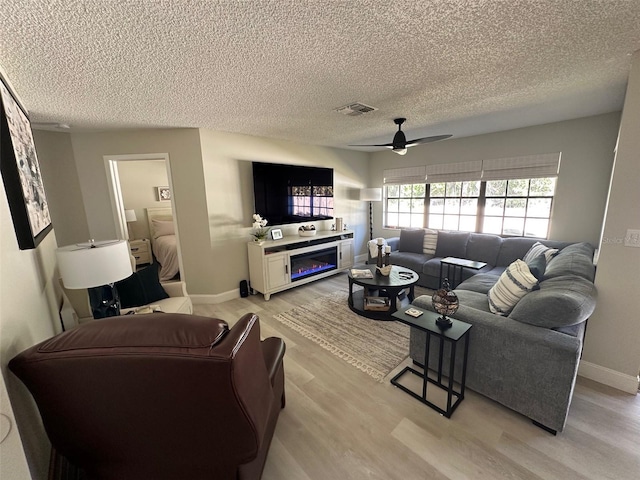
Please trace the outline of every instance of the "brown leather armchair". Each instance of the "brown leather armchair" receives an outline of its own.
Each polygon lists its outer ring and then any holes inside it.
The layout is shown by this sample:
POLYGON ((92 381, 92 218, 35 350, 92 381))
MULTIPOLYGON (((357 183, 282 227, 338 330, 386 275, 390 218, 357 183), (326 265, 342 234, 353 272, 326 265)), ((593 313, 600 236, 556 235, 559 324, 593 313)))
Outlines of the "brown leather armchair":
POLYGON ((115 317, 89 322, 28 349, 11 360, 9 367, 29 389, 39 408, 45 428, 54 448, 93 479, 135 480, 260 479, 280 410, 285 405, 283 360, 285 345, 279 337, 260 340, 259 320, 255 314, 246 314, 231 330, 223 320, 191 315, 158 313, 115 317))

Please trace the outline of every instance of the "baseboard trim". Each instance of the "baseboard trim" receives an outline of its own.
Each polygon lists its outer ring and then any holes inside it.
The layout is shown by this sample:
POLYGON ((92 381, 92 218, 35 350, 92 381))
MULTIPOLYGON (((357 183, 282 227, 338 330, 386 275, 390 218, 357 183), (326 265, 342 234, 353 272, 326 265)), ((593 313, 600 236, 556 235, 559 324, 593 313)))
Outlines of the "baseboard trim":
POLYGON ((629 375, 595 364, 581 360, 579 364, 578 375, 631 394, 637 394, 640 383, 640 377, 629 375))
POLYGON ((235 289, 219 294, 191 294, 189 295, 194 305, 203 304, 201 305, 213 304, 217 304, 222 303, 226 301, 235 299, 240 297, 240 289, 235 289))

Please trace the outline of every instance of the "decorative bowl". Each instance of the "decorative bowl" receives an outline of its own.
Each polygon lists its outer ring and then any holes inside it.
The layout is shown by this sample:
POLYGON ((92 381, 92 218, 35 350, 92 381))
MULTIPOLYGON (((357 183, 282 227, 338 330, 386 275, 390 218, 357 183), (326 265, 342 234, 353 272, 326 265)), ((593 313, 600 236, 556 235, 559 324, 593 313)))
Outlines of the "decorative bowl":
POLYGON ((392 265, 385 265, 387 266, 379 267, 376 266, 376 268, 377 272, 384 276, 389 276, 390 273, 392 269, 392 265))
POLYGON ((316 234, 316 230, 299 230, 298 232, 300 237, 308 237, 315 236, 316 234))

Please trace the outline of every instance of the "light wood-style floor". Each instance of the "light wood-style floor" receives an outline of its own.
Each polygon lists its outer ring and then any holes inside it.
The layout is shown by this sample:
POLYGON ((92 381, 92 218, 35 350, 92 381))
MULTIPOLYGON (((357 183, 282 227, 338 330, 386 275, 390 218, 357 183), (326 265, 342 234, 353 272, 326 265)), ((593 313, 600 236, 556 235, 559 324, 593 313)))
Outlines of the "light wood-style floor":
POLYGON ((404 365, 399 366, 383 383, 379 383, 276 321, 271 316, 347 286, 346 274, 339 275, 274 295, 266 303, 260 294, 215 305, 197 305, 195 313, 222 318, 231 324, 245 312, 256 312, 260 317, 263 337, 278 336, 285 340, 287 347, 285 362, 287 406, 281 413, 263 476, 263 480, 462 479, 612 479, 619 480, 640 478, 640 396, 630 395, 579 377, 565 430, 555 437, 535 426, 526 418, 470 390, 451 419, 447 419, 390 384, 388 379, 404 365))

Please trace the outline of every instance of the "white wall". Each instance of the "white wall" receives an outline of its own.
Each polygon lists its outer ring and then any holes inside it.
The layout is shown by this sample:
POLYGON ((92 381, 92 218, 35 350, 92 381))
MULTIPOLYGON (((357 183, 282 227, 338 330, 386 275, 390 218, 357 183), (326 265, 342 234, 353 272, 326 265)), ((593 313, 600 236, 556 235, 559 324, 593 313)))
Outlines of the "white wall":
MULTIPOLYGON (((371 164, 371 174, 372 186, 382 186, 383 169, 412 166, 530 155, 542 153, 563 152, 553 209, 550 238, 565 241, 587 241, 597 246, 600 233, 619 122, 620 114, 616 112, 608 114, 484 135, 447 140, 426 145, 409 148, 407 154, 403 157, 388 151, 374 153, 371 164)), ((375 202, 374 207, 375 227, 374 236, 391 236, 395 231, 381 229, 382 202, 375 202)))
POLYGON ((118 171, 121 187, 122 196, 125 209, 132 209, 136 212, 137 221, 128 224, 132 235, 131 239, 149 238, 150 234, 145 209, 152 207, 170 207, 171 203, 167 201, 158 201, 156 187, 169 185, 166 164, 161 160, 150 160, 146 161, 118 161, 118 171))
POLYGON ((64 133, 35 130, 34 139, 37 149, 38 158, 48 199, 53 226, 56 230, 56 238, 61 246, 81 242, 85 242, 90 238, 85 209, 82 196, 69 133, 64 133))
POLYGON ((25 457, 28 462, 33 479, 46 479, 50 452, 50 446, 42 425, 39 414, 31 396, 23 385, 7 368, 7 364, 14 356, 33 345, 50 337, 61 330, 57 311, 60 303, 55 258, 56 240, 54 231, 50 232, 36 249, 19 251, 3 183, 0 182, 0 363, 2 383, 6 385, 11 404, 5 404, 6 400, 3 395, 0 411, 12 419, 14 427, 8 438, 0 445, 0 479, 5 480, 23 480, 30 477, 24 473, 25 457))
POLYGON ((637 391, 640 366, 640 320, 637 303, 640 293, 640 248, 625 247, 623 241, 627 229, 640 229, 640 50, 634 54, 620 127, 617 152, 611 182, 607 211, 604 217, 603 240, 601 244, 595 284, 598 289, 599 297, 596 310, 589 321, 583 358, 585 365, 580 372, 600 382, 615 377, 619 382, 618 387, 632 393, 637 391))
MULTIPOLYGON (((364 186, 368 171, 368 154, 346 150, 312 146, 251 136, 201 130, 201 146, 204 170, 212 254, 215 272, 224 272, 224 276, 215 273, 212 277, 215 292, 220 293, 237 289, 239 281, 248 278, 247 243, 250 239, 252 216, 254 209, 251 161, 330 167, 334 169, 334 215, 343 218, 348 227, 355 230, 356 254, 363 252, 367 229, 364 203, 357 200, 357 192, 364 186)), ((297 235, 298 224, 281 226, 284 235, 297 235)), ((316 228, 326 230, 331 228, 332 221, 315 222, 316 228)))

